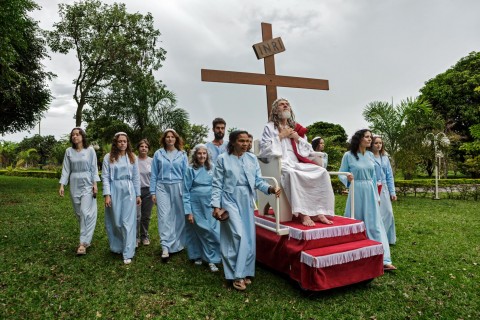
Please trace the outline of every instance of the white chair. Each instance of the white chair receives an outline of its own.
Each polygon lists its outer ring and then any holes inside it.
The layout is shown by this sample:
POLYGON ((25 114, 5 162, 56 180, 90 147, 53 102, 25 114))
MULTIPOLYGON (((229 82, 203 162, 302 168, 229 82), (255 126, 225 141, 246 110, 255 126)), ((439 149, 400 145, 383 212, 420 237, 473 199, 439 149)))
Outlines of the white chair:
MULTIPOLYGON (((293 216, 290 204, 280 183, 281 179, 281 157, 274 158, 270 158, 268 162, 264 162, 264 159, 258 159, 263 178, 268 179, 273 178, 274 183, 278 183, 282 190, 280 197, 277 200, 274 195, 267 195, 257 190, 258 207, 258 211, 260 215, 267 215, 271 207, 273 209, 276 219, 279 222, 291 221, 293 216)), ((352 180, 350 188, 350 192, 352 193, 351 200, 351 210, 350 217, 354 219, 354 199, 353 195, 354 191, 354 183, 352 180)), ((254 140, 254 151, 255 155, 258 155, 260 151, 259 140, 254 140)), ((329 172, 330 175, 348 175, 350 172, 329 172)), ((311 156, 321 156, 323 153, 312 152, 311 156)))
MULTIPOLYGON (((258 210, 260 215, 264 215, 268 214, 270 207, 272 207, 275 215, 279 217, 279 222, 291 221, 293 216, 290 204, 280 183, 281 179, 281 158, 279 157, 277 158, 269 159, 269 162, 267 163, 259 159, 260 169, 264 178, 271 177, 275 178, 282 190, 279 200, 278 209, 274 205, 276 200, 274 195, 267 195, 257 190, 258 206, 258 210)), ((259 145, 259 140, 254 140, 254 151, 257 156, 260 150, 259 145)))

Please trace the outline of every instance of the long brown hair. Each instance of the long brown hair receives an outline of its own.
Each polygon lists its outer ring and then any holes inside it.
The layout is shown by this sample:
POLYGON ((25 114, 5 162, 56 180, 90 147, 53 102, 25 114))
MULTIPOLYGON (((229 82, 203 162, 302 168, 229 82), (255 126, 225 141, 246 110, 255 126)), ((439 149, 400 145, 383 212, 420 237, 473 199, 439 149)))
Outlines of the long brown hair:
POLYGON ((80 127, 76 127, 72 129, 70 134, 70 138, 69 140, 73 149, 77 148, 76 147, 72 140, 72 135, 74 130, 78 130, 80 134, 82 137, 82 144, 84 149, 88 148, 89 146, 89 144, 86 135, 85 131, 81 128, 80 127))
POLYGON ((175 139, 174 147, 178 150, 180 151, 183 150, 184 145, 183 143, 183 139, 178 135, 174 129, 166 129, 163 133, 160 139, 160 143, 165 150, 167 150, 166 140, 166 136, 168 132, 171 132, 174 136, 176 140, 175 139))
POLYGON ((376 135, 372 137, 372 141, 370 147, 367 148, 367 150, 371 151, 373 154, 373 150, 375 142, 377 139, 382 139, 382 148, 379 150, 379 154, 382 156, 386 154, 385 147, 384 142, 383 144, 383 139, 381 137, 381 136, 376 135))
POLYGON ((118 138, 118 137, 123 136, 125 136, 127 140, 127 144, 126 153, 128 157, 131 164, 135 163, 136 156, 135 155, 132 150, 131 144, 128 135, 124 132, 119 132, 117 133, 116 133, 112 141, 112 145, 110 153, 110 162, 113 163, 117 161, 119 157, 120 151, 117 146, 118 138))

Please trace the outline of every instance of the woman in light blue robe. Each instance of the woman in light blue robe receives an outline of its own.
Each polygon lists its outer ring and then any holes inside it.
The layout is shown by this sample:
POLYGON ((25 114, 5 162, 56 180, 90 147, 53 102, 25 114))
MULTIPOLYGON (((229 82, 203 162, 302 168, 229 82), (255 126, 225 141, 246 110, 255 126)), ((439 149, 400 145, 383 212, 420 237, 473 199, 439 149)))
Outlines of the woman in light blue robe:
POLYGON ((71 131, 70 140, 72 146, 66 150, 64 158, 59 192, 60 196, 64 197, 64 186, 70 183, 70 195, 76 217, 80 225, 80 243, 77 249, 77 255, 82 255, 86 254, 86 249, 90 246, 97 220, 97 204, 96 200, 97 188, 97 181, 101 181, 98 175, 97 160, 95 150, 89 146, 84 129, 79 128, 75 128, 71 131))
POLYGON ((163 147, 155 152, 152 163, 150 186, 150 192, 152 195, 152 201, 157 204, 158 229, 161 241, 162 251, 162 261, 167 262, 171 253, 175 253, 184 249, 186 239, 185 230, 185 217, 182 194, 183 192, 183 180, 187 167, 187 157, 183 149, 183 139, 172 129, 166 129, 160 140, 163 147))
POLYGON ((389 158, 385 151, 383 142, 380 136, 375 136, 372 141, 372 145, 370 149, 374 155, 374 160, 377 182, 377 184, 381 184, 380 199, 380 204, 379 209, 387 235, 388 240, 391 245, 396 244, 396 235, 395 224, 392 205, 391 201, 395 201, 397 200, 392 169, 389 158))
POLYGON ((127 134, 123 132, 118 132, 114 137, 112 144, 111 152, 104 157, 102 171, 103 193, 105 200, 105 223, 111 252, 122 254, 125 265, 130 263, 135 254, 136 240, 136 206, 141 205, 141 196, 138 164, 138 160, 133 152, 127 134))
POLYGON ((192 156, 191 165, 187 170, 184 179, 183 201, 185 214, 187 218, 186 233, 187 239, 186 244, 189 259, 194 260, 196 265, 202 265, 202 260, 207 262, 212 272, 219 271, 215 264, 220 263, 220 229, 219 222, 212 215, 212 209, 210 204, 212 192, 213 166, 210 161, 210 157, 207 147, 203 144, 198 144, 192 151, 192 156))
POLYGON ((218 219, 222 218, 222 208, 228 212, 229 218, 225 221, 220 222, 220 246, 225 278, 233 281, 233 287, 238 290, 246 290, 246 284, 251 283, 251 279, 255 274, 256 245, 253 201, 255 189, 258 189, 266 194, 273 193, 280 194, 280 189, 269 186, 261 177, 260 167, 255 156, 247 151, 249 141, 248 132, 244 131, 234 131, 230 134, 227 152, 219 155, 214 171, 212 197, 211 205, 213 209, 213 215, 218 219))
MULTIPOLYGON (((368 238, 382 243, 384 251, 383 259, 385 270, 395 270, 396 268, 392 263, 389 244, 379 209, 379 197, 376 182, 376 178, 373 155, 370 151, 366 150, 371 144, 372 136, 369 130, 364 129, 356 132, 351 139, 350 150, 344 154, 339 172, 350 172, 349 176, 339 176, 341 181, 349 188, 352 180, 354 181, 354 206, 355 219, 364 221, 368 238)), ((351 204, 350 199, 353 193, 349 192, 345 212, 345 216, 350 216, 351 210, 351 204)))

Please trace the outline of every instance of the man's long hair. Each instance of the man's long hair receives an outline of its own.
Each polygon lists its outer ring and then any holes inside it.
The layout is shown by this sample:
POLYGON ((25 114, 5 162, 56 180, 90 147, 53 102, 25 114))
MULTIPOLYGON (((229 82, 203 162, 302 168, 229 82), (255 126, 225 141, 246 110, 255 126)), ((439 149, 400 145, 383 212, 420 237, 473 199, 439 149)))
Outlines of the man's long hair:
POLYGON ((272 107, 269 118, 269 121, 273 122, 276 129, 279 129, 279 125, 282 119, 280 114, 281 112, 278 108, 278 103, 281 101, 286 101, 290 107, 291 116, 287 121, 288 126, 292 128, 293 129, 295 129, 295 124, 296 124, 295 120, 295 116, 291 106, 288 100, 284 98, 278 98, 272 103, 272 107))

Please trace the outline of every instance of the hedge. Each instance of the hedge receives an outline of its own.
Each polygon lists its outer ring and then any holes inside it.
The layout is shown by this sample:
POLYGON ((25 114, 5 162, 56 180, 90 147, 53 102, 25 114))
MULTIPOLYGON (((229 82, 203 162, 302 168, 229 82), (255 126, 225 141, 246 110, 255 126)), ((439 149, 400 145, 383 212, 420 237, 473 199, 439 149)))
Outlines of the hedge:
MULTIPOLYGON (((480 200, 480 179, 439 179, 438 182, 439 193, 444 197, 451 199, 473 200, 477 201, 480 200)), ((396 180, 395 183, 397 196, 411 194, 415 196, 426 197, 428 196, 435 197, 435 179, 418 179, 416 180, 396 180)), ((61 173, 60 169, 56 171, 36 170, 30 170, 4 169, 0 171, 0 175, 19 176, 26 177, 45 178, 60 179, 61 173)), ((336 177, 332 177, 332 186, 335 193, 340 194, 344 194, 347 190, 341 181, 336 177)))

